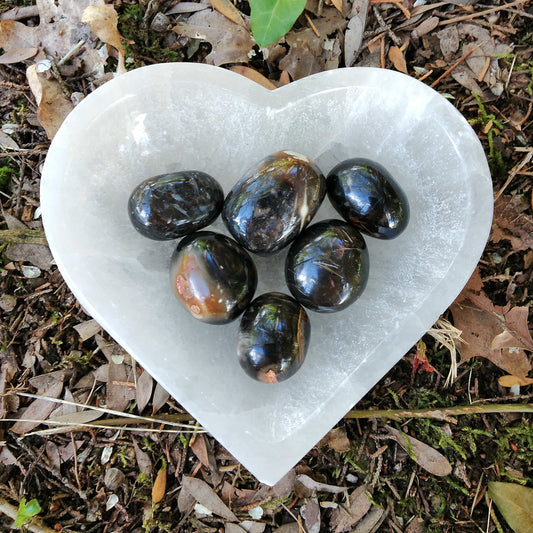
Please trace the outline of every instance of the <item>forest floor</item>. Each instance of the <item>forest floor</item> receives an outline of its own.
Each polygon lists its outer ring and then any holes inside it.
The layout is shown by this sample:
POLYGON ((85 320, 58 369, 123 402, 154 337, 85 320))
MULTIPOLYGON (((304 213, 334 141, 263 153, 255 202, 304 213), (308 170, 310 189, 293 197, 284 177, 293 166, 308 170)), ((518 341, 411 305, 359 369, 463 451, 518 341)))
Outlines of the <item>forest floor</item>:
MULTIPOLYGON (((509 494, 496 507, 488 496, 488 483, 496 481, 533 489, 532 367, 533 269, 533 8, 529 1, 455 2, 310 1, 292 30, 264 53, 250 39, 248 2, 235 3, 245 23, 240 26, 206 4, 175 1, 113 0, 122 42, 113 37, 114 20, 107 21, 105 54, 92 54, 102 43, 81 20, 81 7, 102 2, 65 0, 58 2, 0 1, 0 116, 0 402, 0 440, 0 531, 11 530, 14 518, 29 531, 100 532, 152 531, 253 532, 448 532, 474 533, 511 532, 506 513, 514 502, 526 512, 526 503, 509 494), (400 70, 439 91, 466 117, 480 138, 491 169, 495 201, 493 230, 472 280, 443 317, 319 444, 312 449, 274 488, 261 484, 207 433, 160 432, 169 419, 195 423, 80 307, 54 264, 42 230, 39 203, 40 173, 53 135, 74 104, 120 71, 168 61, 209 63, 236 70, 273 88, 330 68, 368 66, 400 70), (106 412, 82 412, 74 406, 40 400, 39 395, 159 419, 160 426, 106 412), (83 32, 84 44, 65 59, 70 30, 83 32), (459 347, 457 377, 450 386, 444 385, 453 361, 453 346, 459 347), (45 421, 61 415, 69 426, 57 427, 45 421), (461 344, 450 324, 455 324, 469 344, 461 344), (127 384, 116 378, 133 373, 137 379, 127 384), (369 410, 381 410, 379 416, 370 417, 369 410), (41 60, 41 74, 33 66, 41 60)), ((530 522, 515 531, 533 532, 530 522)))

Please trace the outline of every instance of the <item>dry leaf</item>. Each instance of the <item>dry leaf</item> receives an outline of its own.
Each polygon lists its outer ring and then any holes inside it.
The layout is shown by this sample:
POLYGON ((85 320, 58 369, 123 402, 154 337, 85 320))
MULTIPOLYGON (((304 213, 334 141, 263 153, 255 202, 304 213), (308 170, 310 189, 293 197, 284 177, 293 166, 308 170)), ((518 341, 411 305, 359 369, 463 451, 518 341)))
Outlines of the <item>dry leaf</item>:
POLYGON ((327 445, 335 451, 338 452, 346 452, 351 449, 351 445, 350 441, 347 436, 346 429, 342 427, 338 427, 340 428, 335 428, 329 431, 327 435, 322 440, 320 444, 324 444, 327 445))
POLYGON ((407 67, 405 58, 402 52, 398 46, 392 46, 389 48, 388 57, 392 63, 396 70, 407 74, 407 67))
POLYGON ((152 395, 153 387, 153 379, 149 373, 144 370, 141 374, 137 379, 136 386, 136 395, 137 409, 139 413, 143 412, 150 399, 152 395))
POLYGON ((117 364, 110 362, 108 369, 106 396, 106 404, 109 409, 118 411, 122 411, 126 409, 131 401, 135 398, 135 384, 133 380, 133 373, 132 368, 123 363, 117 364))
POLYGON ((53 257, 48 246, 37 244, 13 244, 6 249, 4 253, 10 260, 15 261, 28 262, 42 270, 50 270, 53 265, 53 257))
POLYGON ((136 458, 137 464, 139 468, 140 472, 144 473, 148 478, 152 473, 152 463, 148 454, 141 449, 138 444, 135 438, 132 436, 132 440, 136 458))
POLYGON ((501 376, 498 380, 499 385, 510 388, 517 385, 521 386, 525 386, 533 384, 533 378, 530 378, 521 376, 505 375, 506 376, 501 376))
POLYGON ((300 509, 300 514, 303 520, 306 533, 320 533, 321 521, 321 517, 320 506, 316 497, 314 497, 307 501, 300 509))
POLYGON ((423 468, 432 474, 441 477, 449 475, 452 471, 452 467, 447 459, 438 451, 426 444, 390 426, 386 426, 386 428, 395 441, 406 451, 413 460, 423 468))
POLYGON ((373 507, 363 518, 356 526, 351 533, 372 533, 376 531, 376 527, 384 517, 385 511, 382 507, 373 507))
POLYGON ((277 88, 270 80, 257 71, 251 68, 242 65, 232 66, 231 69, 232 71, 242 75, 259 84, 267 89, 272 90, 277 88))
POLYGON ((160 469, 157 475, 152 488, 152 499, 153 503, 157 503, 161 501, 165 495, 166 489, 166 481, 167 465, 160 469))
POLYGON ((202 480, 191 477, 185 476, 182 481, 182 487, 181 491, 188 495, 204 507, 214 514, 233 522, 238 522, 237 518, 233 513, 215 493, 211 487, 202 480))
POLYGON ((114 47, 119 53, 117 71, 120 74, 126 72, 124 61, 124 50, 122 44, 122 39, 117 29, 118 17, 117 13, 112 5, 105 5, 97 6, 93 5, 87 7, 84 11, 80 21, 89 25, 94 33, 101 41, 114 47))
POLYGON ((209 2, 213 8, 219 12, 231 21, 242 26, 246 28, 246 24, 240 11, 228 0, 209 0, 209 2))
POLYGON ((293 80, 297 80, 321 71, 323 66, 323 61, 321 57, 322 47, 322 40, 316 36, 311 28, 305 28, 305 29, 288 33, 285 37, 286 42, 290 47, 289 53, 279 62, 279 69, 288 71, 293 80))
POLYGON ((104 0, 71 0, 58 3, 53 0, 39 0, 37 3, 40 25, 31 27, 12 20, 6 20, 0 21, 0 46, 9 56, 3 60, 6 62, 10 55, 13 60, 17 59, 21 60, 23 55, 28 55, 31 49, 37 49, 36 53, 31 56, 34 62, 41 61, 49 56, 57 60, 61 59, 81 41, 85 43, 82 49, 68 61, 74 71, 81 70, 86 74, 101 77, 104 73, 104 68, 107 57, 101 50, 97 50, 97 43, 92 39, 87 27, 81 23, 82 12, 88 5, 104 6, 104 0), (21 49, 28 49, 23 54, 21 49))
POLYGON ((367 513, 370 509, 372 505, 370 498, 369 489, 368 485, 362 485, 357 488, 349 495, 347 505, 339 507, 333 511, 331 518, 331 526, 334 533, 341 533, 353 528, 367 513))
POLYGON ((32 47, 24 47, 20 48, 13 48, 9 50, 0 56, 0 64, 11 64, 21 62, 31 58, 35 56, 38 52, 38 48, 32 47))
POLYGON ((55 78, 48 79, 45 74, 38 72, 37 65, 31 65, 26 72, 29 84, 38 104, 38 111, 37 115, 39 122, 44 128, 49 139, 53 139, 59 128, 66 117, 70 113, 74 107, 71 101, 64 94, 61 86, 55 78))
POLYGON ((415 517, 409 524, 405 530, 405 533, 425 533, 424 523, 424 519, 419 517, 415 517))
POLYGON ((193 14, 188 18, 186 23, 180 23, 172 30, 178 34, 193 39, 197 39, 211 43, 212 49, 205 59, 206 63, 218 66, 229 63, 249 63, 249 55, 255 44, 249 31, 243 27, 230 21, 219 12, 211 10, 203 10, 193 14))
POLYGON ((4 132, 0 130, 0 148, 3 149, 19 150, 20 148, 16 142, 9 135, 4 132))
POLYGON ((353 15, 349 22, 345 32, 344 53, 345 65, 348 67, 352 66, 358 54, 362 43, 368 9, 369 0, 354 0, 352 11, 353 15))
POLYGON ((499 64, 498 56, 511 53, 513 51, 513 47, 502 42, 497 42, 491 35, 490 31, 478 24, 466 23, 460 23, 457 27, 460 40, 465 44, 463 48, 463 53, 467 53, 469 49, 476 48, 476 50, 466 59, 466 63, 473 72, 477 79, 484 73, 483 81, 490 87, 494 89, 496 94, 500 93, 503 88, 501 77, 502 73, 499 64), (486 59, 490 57, 490 68, 486 71, 486 59), (497 88, 498 84, 502 86, 497 88))
POLYGON ((491 241, 496 243, 502 240, 508 240, 515 252, 533 249, 533 218, 528 212, 529 207, 527 201, 522 197, 518 195, 513 196, 503 195, 495 202, 494 209, 494 215, 493 226, 491 234, 491 241))
POLYGON ((336 9, 338 10, 341 15, 344 15, 343 10, 343 1, 341 0, 331 0, 331 2, 336 9))
POLYGON ((170 394, 157 382, 153 395, 152 402, 152 415, 156 414, 159 410, 163 407, 170 397, 170 394))
POLYGON ((203 466, 209 468, 210 464, 208 451, 205 438, 203 434, 200 433, 195 435, 190 441, 189 446, 203 466))
POLYGON ((531 488, 512 483, 496 482, 489 482, 488 487, 488 493, 502 515, 515 533, 531 533, 533 521, 533 489, 531 488))
POLYGON ((455 326, 461 330, 464 343, 458 347, 461 354, 461 363, 477 356, 486 358, 499 367, 512 375, 525 378, 532 368, 532 364, 523 349, 533 351, 533 340, 529 331, 527 307, 494 306, 483 290, 478 268, 459 296, 450 308, 454 318, 455 326))
POLYGON ((411 34, 413 39, 417 39, 429 33, 435 29, 438 25, 440 21, 439 17, 431 16, 419 24, 416 28, 412 30, 411 34))
POLYGON ((82 342, 83 342, 91 338, 101 331, 101 327, 96 320, 92 319, 83 322, 73 327, 78 333, 82 342))
MULTIPOLYGON (((14 433, 21 434, 27 433, 36 427, 49 416, 56 406, 55 402, 43 399, 35 399, 23 413, 21 418, 27 420, 34 420, 37 422, 30 422, 18 421, 10 428, 14 433)), ((38 388, 37 395, 52 398, 59 398, 63 388, 63 384, 65 377, 65 371, 57 371, 32 378, 31 383, 38 388)))

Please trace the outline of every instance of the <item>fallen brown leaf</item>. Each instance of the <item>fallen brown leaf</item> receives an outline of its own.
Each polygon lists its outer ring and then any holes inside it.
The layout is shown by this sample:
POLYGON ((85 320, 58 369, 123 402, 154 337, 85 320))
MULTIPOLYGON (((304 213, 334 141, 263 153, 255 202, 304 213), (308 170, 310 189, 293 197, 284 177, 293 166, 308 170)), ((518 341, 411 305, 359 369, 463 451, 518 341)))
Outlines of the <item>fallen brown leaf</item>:
POLYGON ((533 249, 533 218, 528 212, 528 202, 522 197, 518 195, 511 196, 507 195, 501 195, 495 203, 494 208, 494 217, 493 226, 490 238, 492 242, 497 243, 501 240, 506 240, 510 242, 512 249, 516 252, 533 249))
POLYGON ((144 370, 137 379, 136 382, 136 393, 137 409, 139 413, 143 412, 150 399, 152 395, 154 381, 150 374, 144 370))
POLYGON ((398 46, 392 46, 389 48, 388 57, 392 63, 395 69, 403 73, 407 74, 407 66, 405 58, 402 52, 398 46))
POLYGON ((456 300, 450 308, 454 319, 454 325, 462 331, 461 337, 463 341, 458 347, 461 355, 461 364, 475 357, 483 357, 488 359, 495 365, 513 375, 525 378, 532 368, 532 364, 524 350, 533 351, 533 343, 527 322, 528 316, 528 311, 527 307, 494 306, 490 300, 483 291, 481 279, 477 269, 472 277, 456 300))
POLYGON ((122 44, 122 39, 117 29, 118 17, 117 13, 112 5, 90 5, 84 11, 80 21, 89 25, 94 33, 101 41, 114 47, 119 53, 117 72, 120 74, 126 72, 124 61, 124 50, 122 44))
POLYGON ((520 376, 507 375, 499 377, 498 382, 500 386, 507 387, 512 387, 516 385, 525 386, 533 384, 533 378, 531 378, 520 376))
POLYGON ((165 495, 166 491, 166 483, 167 465, 160 469, 157 475, 152 488, 152 499, 153 503, 157 503, 161 501, 165 495))
POLYGON ((212 49, 205 59, 206 63, 218 66, 229 63, 249 63, 249 54, 255 44, 249 31, 242 26, 234 23, 217 11, 211 10, 204 10, 192 14, 186 21, 178 23, 172 30, 179 35, 195 39, 199 39, 211 43, 212 49))
MULTIPOLYGON (((14 433, 21 434, 27 433, 36 427, 49 416, 56 406, 54 402, 44 399, 35 399, 22 414, 23 420, 17 422, 10 428, 14 433)), ((66 376, 65 371, 61 370, 38 376, 39 379, 33 378, 32 382, 37 388, 37 395, 52 398, 58 398, 63 388, 63 383, 66 376)))
POLYGON ((452 467, 448 460, 439 452, 430 446, 390 426, 386 426, 387 430, 392 437, 403 449, 407 451, 410 457, 423 468, 432 474, 441 477, 449 475, 452 471, 452 467))
POLYGON ((70 113, 74 107, 71 101, 66 97, 60 84, 55 78, 47 78, 46 74, 40 73, 37 69, 37 65, 32 65, 28 68, 26 73, 30 87, 37 101, 38 107, 38 111, 37 115, 39 122, 44 128, 49 139, 53 139, 59 128, 66 117, 70 113))
POLYGON ((240 65, 231 67, 231 70, 246 77, 264 87, 269 90, 273 90, 277 88, 270 80, 257 71, 251 68, 240 65))
POLYGON ((240 11, 228 0, 209 0, 209 2, 213 8, 219 12, 231 21, 242 26, 246 28, 246 24, 244 20, 240 11))
POLYGON ((370 509, 372 505, 368 485, 361 485, 354 490, 348 497, 347 505, 339 507, 333 511, 330 524, 334 533, 341 533, 353 528, 367 513, 370 509))
POLYGON ((303 520, 306 533, 320 533, 321 521, 321 515, 320 506, 316 497, 313 497, 306 502, 300 509, 300 514, 303 520))
MULTIPOLYGON (((185 476, 182 481, 182 487, 180 493, 180 497, 182 497, 182 492, 187 497, 197 502, 214 514, 233 522, 238 522, 237 518, 207 483, 199 479, 187 476, 185 476)), ((180 509, 183 513, 182 505, 180 509)))

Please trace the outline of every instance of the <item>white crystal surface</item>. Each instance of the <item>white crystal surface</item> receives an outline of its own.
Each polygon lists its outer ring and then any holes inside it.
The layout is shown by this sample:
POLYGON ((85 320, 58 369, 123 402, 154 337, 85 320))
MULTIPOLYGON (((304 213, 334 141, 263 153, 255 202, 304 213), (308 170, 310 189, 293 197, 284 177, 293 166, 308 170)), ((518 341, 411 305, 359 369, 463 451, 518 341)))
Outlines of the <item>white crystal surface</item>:
MULTIPOLYGON (((107 331, 223 445, 262 482, 274 484, 319 441, 328 430, 415 344, 459 293, 477 264, 489 233, 492 216, 492 186, 486 159, 477 137, 460 113, 435 91, 405 75, 386 70, 366 68, 339 69, 314 75, 271 92, 239 75, 220 68, 198 64, 167 64, 145 67, 116 78, 91 94, 69 115, 52 143, 43 171, 41 190, 42 215, 50 247, 64 278, 79 301, 107 331), (326 315, 309 312, 312 326, 311 343, 305 364, 293 378, 275 386, 254 382, 240 370, 235 350, 238 321, 226 326, 205 325, 186 314, 169 289, 168 266, 176 242, 157 242, 141 237, 129 222, 126 203, 133 188, 143 179, 164 172, 191 169, 207 172, 220 181, 226 194, 249 166, 284 148, 310 156, 325 173, 345 158, 360 156, 380 161, 392 174, 410 198, 411 222, 400 238, 387 242, 367 238, 370 258, 370 278, 363 296, 346 311, 326 315)), ((258 294, 271 290, 284 291, 284 251, 271 258, 256 257, 259 274, 258 294)), ((337 215, 326 201, 315 220, 337 215)), ((219 219, 212 227, 226 232, 219 219)))

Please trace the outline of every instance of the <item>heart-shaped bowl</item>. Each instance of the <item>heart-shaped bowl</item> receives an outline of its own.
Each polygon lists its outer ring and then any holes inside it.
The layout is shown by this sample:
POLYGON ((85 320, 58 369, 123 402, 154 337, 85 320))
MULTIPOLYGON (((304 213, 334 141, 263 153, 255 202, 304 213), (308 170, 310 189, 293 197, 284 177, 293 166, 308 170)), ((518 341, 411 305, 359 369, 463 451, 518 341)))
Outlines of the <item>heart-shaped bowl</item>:
MULTIPOLYGON (((42 216, 49 245, 63 277, 81 304, 124 349, 136 360, 231 453, 261 481, 273 485, 328 432, 427 331, 459 293, 476 266, 488 237, 492 218, 492 185, 486 158, 478 138, 462 115, 444 98, 422 83, 398 72, 369 68, 347 68, 320 73, 270 91, 231 71, 205 64, 158 64, 134 70, 103 85, 81 102, 67 118, 52 142, 43 170, 41 189, 42 216), (222 326, 206 325, 187 314, 173 295, 169 283, 169 261, 177 242, 155 242, 140 235, 129 222, 127 204, 132 189, 146 177, 177 170, 200 170, 215 176, 227 193, 248 168, 270 154, 287 148, 312 158, 325 174, 345 158, 363 157, 377 161, 390 171, 409 199, 411 216, 408 228, 397 238, 388 242, 367 238, 371 272, 364 294, 346 311, 328 314, 310 313, 312 333, 305 365, 290 379, 278 384, 263 384, 250 379, 240 368, 236 353, 238 321, 222 326)), ((271 257, 254 257, 260 275, 256 295, 273 290, 287 293, 283 272, 286 249, 271 257)), ((314 220, 337 216, 326 198, 314 220)), ((220 219, 211 227, 225 233, 220 219)))

